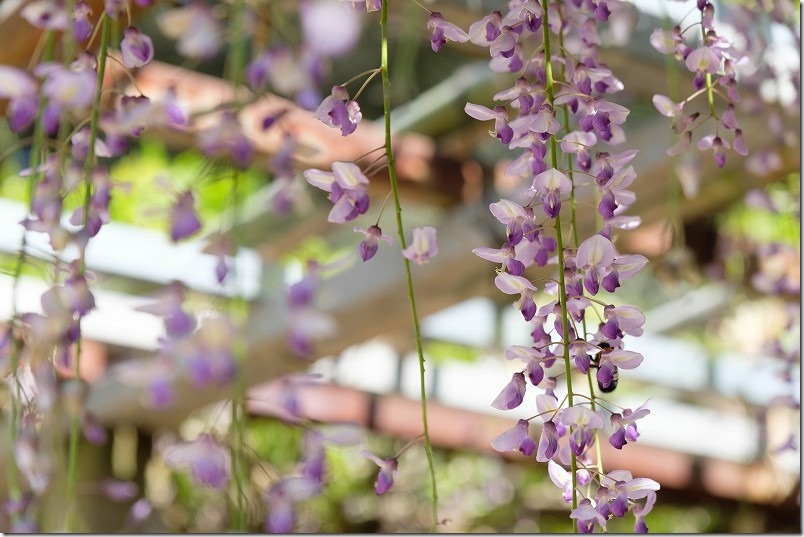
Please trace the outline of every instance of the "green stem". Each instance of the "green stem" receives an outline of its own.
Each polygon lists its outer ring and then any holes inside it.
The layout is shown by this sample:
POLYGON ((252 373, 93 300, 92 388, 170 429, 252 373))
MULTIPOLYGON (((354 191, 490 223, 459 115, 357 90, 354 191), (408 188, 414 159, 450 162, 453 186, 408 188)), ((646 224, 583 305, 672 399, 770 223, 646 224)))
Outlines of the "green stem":
MULTIPOLYGON (((564 250, 560 213, 555 219, 555 226, 558 255, 559 295, 561 315, 563 346, 563 357, 565 368, 568 395, 567 399, 569 407, 574 406, 574 394, 572 384, 572 372, 569 351, 569 330, 566 285, 564 271, 564 250)), ((542 5, 544 16, 543 25, 543 36, 545 51, 546 91, 550 106, 554 109, 554 94, 548 18, 548 0, 542 0, 542 5)), ((577 458, 572 452, 571 461, 571 473, 573 493, 572 498, 572 510, 576 509, 578 505, 577 482, 577 458)), ((554 169, 558 169, 558 160, 556 136, 550 135, 551 164, 554 169)), ((577 522, 573 519, 573 531, 577 533, 577 522)))
MULTIPOLYGON (((407 247, 405 239, 401 205, 394 157, 392 145, 391 129, 390 80, 388 66, 388 6, 389 0, 384 0, 382 4, 380 21, 381 29, 381 64, 383 95, 383 105, 385 125, 385 148, 389 177, 392 189, 396 215, 397 230, 402 250, 407 247)), ((438 516, 438 498, 437 487, 427 415, 427 406, 425 376, 425 366, 419 320, 416 305, 410 265, 410 261, 403 257, 409 301, 412 318, 415 342, 419 365, 421 411, 425 449, 431 481, 432 497, 432 532, 436 532, 439 521, 438 516)))
MULTIPOLYGON (((566 155, 568 175, 572 183, 572 189, 570 193, 571 209, 571 222, 573 245, 576 250, 580 244, 576 213, 576 202, 574 176, 572 153, 566 155)), ((596 467, 601 475, 603 472, 602 455, 599 438, 599 430, 595 429, 594 433, 596 454, 596 467)), ((586 373, 590 394, 590 406, 593 411, 597 411, 597 406, 591 369, 586 373)), ((565 134, 569 134, 570 128, 568 104, 561 105, 563 116, 563 125, 565 134)), ((558 36, 560 49, 565 57, 565 51, 563 33, 559 33, 558 36)), ((582 320, 583 338, 585 340, 588 334, 586 319, 585 315, 582 320)), ((562 80, 566 80, 566 71, 565 62, 561 62, 561 68, 562 80)), ((559 16, 562 16, 559 3, 559 16)))
MULTIPOLYGON (((98 69, 96 83, 96 91, 92 107, 88 153, 85 163, 84 174, 85 187, 83 204, 84 230, 88 225, 93 189, 93 175, 96 161, 95 146, 98 135, 101 101, 110 37, 108 16, 104 12, 101 16, 101 39, 98 56, 98 69)), ((77 414, 71 417, 67 478, 67 531, 74 529, 76 512, 76 499, 75 495, 78 475, 77 469, 80 433, 81 433, 81 416, 77 414)), ((74 370, 75 379, 80 380, 80 366, 82 339, 80 336, 76 344, 74 370)), ((86 268, 85 250, 80 253, 80 273, 84 272, 86 268)), ((77 320, 80 334, 81 316, 77 320)))
MULTIPOLYGON (((20 413, 20 409, 17 403, 20 395, 19 384, 16 379, 21 349, 21 344, 13 333, 14 328, 18 313, 16 308, 19 289, 19 283, 26 258, 25 251, 27 247, 27 232, 23 232, 21 243, 14 267, 11 304, 13 313, 9 327, 12 332, 12 347, 10 355, 10 368, 13 384, 16 389, 16 394, 11 396, 11 415, 9 422, 7 472, 7 484, 9 501, 19 501, 22 497, 18 479, 18 468, 14 448, 18 438, 18 432, 20 413)), ((43 161, 43 151, 46 146, 43 123, 43 113, 45 106, 45 99, 40 96, 37 108, 37 119, 34 125, 30 155, 30 166, 31 172, 27 187, 27 194, 28 214, 32 211, 35 186, 39 177, 38 167, 43 161)), ((52 57, 55 41, 55 35, 54 31, 47 31, 45 38, 43 61, 49 61, 52 57)), ((13 527, 19 516, 15 510, 9 517, 13 527)))
MULTIPOLYGON (((231 411, 231 424, 229 433, 231 452, 231 470, 235 499, 233 509, 232 530, 242 532, 248 531, 248 513, 245 488, 247 483, 247 477, 245 459, 247 414, 245 409, 246 389, 245 365, 248 346, 242 338, 236 338, 233 342, 233 353, 236 363, 236 374, 232 388, 231 411)), ((226 75, 233 85, 236 92, 243 80, 243 74, 247 59, 247 49, 248 43, 243 26, 243 20, 245 8, 243 0, 238 0, 234 3, 231 18, 231 29, 232 39, 226 63, 226 75)), ((231 239, 237 244, 234 235, 239 222, 240 186, 240 172, 234 169, 232 177, 231 204, 231 239)), ((230 304, 235 331, 246 325, 248 306, 237 288, 230 304)), ((232 265, 229 277, 236 281, 236 267, 232 265)))
MULTIPOLYGON (((245 490, 246 479, 244 458, 247 414, 245 409, 246 391, 246 384, 244 370, 247 352, 246 342, 238 337, 233 343, 233 352, 236 362, 236 376, 234 380, 232 400, 232 421, 229 434, 232 453, 231 462, 231 470, 235 492, 235 502, 232 530, 243 532, 248 530, 248 521, 245 490)), ((246 324, 248 307, 240 292, 236 292, 232 304, 234 327, 235 331, 246 324)), ((232 193, 232 220, 231 227, 232 233, 237 229, 238 221, 240 174, 236 170, 233 174, 232 193)), ((229 277, 237 280, 236 267, 232 265, 229 277)))
MULTIPOLYGON (((711 117, 712 116, 716 121, 718 119, 716 113, 714 103, 714 95, 712 83, 712 79, 711 75, 708 71, 705 76, 706 82, 707 94, 707 98, 711 117)), ((704 46, 706 43, 706 30, 703 25, 703 20, 704 16, 702 12, 701 17, 702 21, 701 28, 703 42, 702 43, 704 46)))

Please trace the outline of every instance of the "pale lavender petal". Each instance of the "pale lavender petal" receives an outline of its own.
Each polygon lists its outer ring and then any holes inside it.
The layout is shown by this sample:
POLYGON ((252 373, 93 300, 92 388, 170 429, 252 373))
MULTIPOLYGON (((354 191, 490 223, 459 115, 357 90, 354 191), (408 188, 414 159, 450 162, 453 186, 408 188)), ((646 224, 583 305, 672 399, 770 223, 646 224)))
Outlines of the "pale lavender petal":
POLYGON ((517 294, 521 293, 525 290, 535 291, 537 289, 527 279, 521 276, 515 276, 501 271, 495 278, 495 284, 500 291, 507 294, 517 294))
POLYGON ((138 68, 148 64, 154 58, 154 49, 152 41, 150 37, 144 34, 138 29, 134 27, 128 27, 124 32, 124 37, 120 45, 123 64, 129 68, 138 68))
POLYGON ((466 103, 464 110, 469 116, 477 120, 485 121, 499 118, 499 113, 484 106, 470 103, 466 103))
POLYGON ((511 380, 490 405, 494 408, 501 410, 509 410, 518 407, 523 401, 526 389, 526 381, 523 373, 518 372, 513 375, 511 380))
POLYGON ((528 436, 529 425, 528 421, 520 419, 515 426, 505 431, 501 434, 491 441, 492 448, 499 452, 515 451, 518 450, 522 443, 528 436))
POLYGON ((607 267, 611 265, 614 259, 616 253, 613 245, 610 240, 600 235, 595 235, 585 240, 579 247, 576 258, 576 263, 578 267, 607 267))

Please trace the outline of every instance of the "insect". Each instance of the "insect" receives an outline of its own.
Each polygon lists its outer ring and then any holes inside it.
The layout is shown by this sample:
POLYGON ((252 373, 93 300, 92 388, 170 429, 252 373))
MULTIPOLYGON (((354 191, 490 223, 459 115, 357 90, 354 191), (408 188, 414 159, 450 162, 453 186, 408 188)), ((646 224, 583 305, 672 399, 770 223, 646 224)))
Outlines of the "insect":
MULTIPOLYGON (((599 390, 604 393, 612 393, 617 387, 619 379, 619 371, 617 366, 612 365, 613 369, 611 381, 608 386, 604 386, 599 379, 597 381, 599 390)), ((604 341, 599 344, 601 351, 595 356, 591 358, 590 367, 600 369, 600 357, 605 353, 613 349, 609 343, 604 341)))

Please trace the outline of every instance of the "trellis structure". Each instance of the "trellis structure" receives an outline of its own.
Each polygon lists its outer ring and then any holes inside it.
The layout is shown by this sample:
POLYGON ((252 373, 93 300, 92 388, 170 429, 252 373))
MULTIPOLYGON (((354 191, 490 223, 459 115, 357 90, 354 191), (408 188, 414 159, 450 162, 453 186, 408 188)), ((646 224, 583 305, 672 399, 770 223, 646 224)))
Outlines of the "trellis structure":
MULTIPOLYGON (((415 224, 417 211, 427 216, 428 223, 436 223, 443 238, 439 256, 425 269, 415 273, 420 311, 426 316, 473 297, 487 297, 493 294, 488 264, 472 255, 468 246, 499 243, 485 220, 485 189, 494 184, 504 187, 504 177, 474 152, 487 134, 482 129, 469 128, 461 113, 468 95, 487 94, 488 70, 479 64, 469 64, 394 113, 394 123, 402 132, 397 139, 398 161, 407 210, 415 224)), ((278 260, 304 236, 333 234, 321 212, 280 221, 261 210, 262 199, 256 195, 235 231, 249 249, 241 253, 239 276, 259 294, 251 295, 252 321, 245 375, 257 400, 266 383, 286 373, 302 371, 309 365, 295 357, 285 346, 286 313, 280 289, 285 277, 278 260)), ((336 356, 349 347, 381 336, 402 355, 409 350, 410 325, 401 268, 395 252, 381 250, 371 264, 324 281, 320 307, 338 320, 339 332, 318 345, 319 356, 336 356)), ((144 404, 143 389, 124 378, 138 367, 148 367, 152 347, 121 338, 115 341, 106 333, 110 368, 91 388, 87 408, 108 428, 128 423, 148 432, 176 426, 194 410, 228 397, 227 389, 197 391, 187 384, 177 386, 177 405, 155 413, 144 404)), ((381 128, 366 121, 354 136, 344 139, 284 98, 266 96, 240 110, 258 153, 257 166, 279 151, 279 136, 262 133, 257 123, 268 113, 284 109, 283 125, 297 136, 307 151, 297 159, 297 167, 326 167, 334 160, 350 160, 382 144, 381 128)), ((719 460, 668 450, 657 455, 656 447, 636 445, 624 456, 610 449, 605 458, 639 474, 653 477, 673 489, 728 496, 733 490, 751 491, 750 487, 722 487, 722 475, 745 484, 763 472, 762 464, 719 460), (660 456, 667 462, 663 471, 643 462, 660 456)), ((639 203, 633 209, 643 218, 642 230, 622 235, 623 249, 655 257, 665 252, 664 213, 673 166, 664 156, 664 143, 644 149, 634 162, 642 178, 635 186, 639 203)), ((370 394, 342 385, 305 388, 303 405, 311 418, 340 420, 351 416, 331 412, 331 408, 355 408, 354 421, 399 436, 416 436, 411 427, 396 427, 382 415, 411 415, 410 402, 397 394, 370 394), (374 398, 374 421, 360 411, 374 398)), ((742 175, 739 161, 731 158, 724 173, 712 173, 715 164, 704 160, 700 194, 682 205, 679 216, 691 227, 736 200, 752 186, 763 185, 800 168, 799 147, 782 148, 783 168, 762 179, 742 175)), ((202 112, 231 97, 235 90, 222 79, 154 62, 136 72, 136 85, 147 95, 155 99, 172 87, 186 110, 202 112)), ((435 403, 431 406, 434 423, 452 424, 455 428, 434 430, 434 440, 445 447, 482 449, 509 421, 435 403), (458 435, 459 430, 472 430, 472 434, 458 435)), ((658 58, 632 49, 608 49, 606 62, 621 75, 632 99, 644 102, 663 90, 664 67, 658 58)), ((179 251, 184 247, 161 245, 163 265, 151 265, 151 274, 132 274, 130 262, 89 261, 91 270, 160 283, 177 258, 208 263, 197 246, 187 259, 179 251)), ((12 7, 0 17, 0 35, 12 35, 11 46, 0 51, 0 64, 25 64, 38 36, 17 19, 12 7)), ((138 297, 116 296, 98 291, 98 309, 86 321, 117 307, 123 324, 141 314, 132 311, 138 297)), ((635 139, 668 139, 666 122, 658 118, 641 121, 629 135, 635 139)), ((748 116, 743 126, 748 146, 763 140, 762 118, 748 116)), ((192 146, 192 132, 165 131, 157 134, 174 149, 192 146)), ((0 239, 0 248, 11 253, 20 242, 15 234, 0 239)), ((766 491, 766 496, 731 498, 762 503, 779 499, 766 491)), ((594 214, 581 213, 580 228, 593 228, 594 214)), ((121 84, 122 74, 111 69, 108 85, 121 84)), ((141 319, 143 329, 153 341, 155 325, 141 319)), ((204 292, 217 292, 201 282, 184 282, 204 292)), ((655 323, 665 322, 673 313, 648 317, 655 323)), ((728 292, 720 290, 718 306, 722 307, 728 299, 728 292)), ((265 412, 256 404, 253 413, 265 412)), ((382 174, 372 184, 382 184, 382 174)), ((462 13, 451 13, 458 22, 462 13)), ((787 118, 792 126, 799 118, 787 118)))

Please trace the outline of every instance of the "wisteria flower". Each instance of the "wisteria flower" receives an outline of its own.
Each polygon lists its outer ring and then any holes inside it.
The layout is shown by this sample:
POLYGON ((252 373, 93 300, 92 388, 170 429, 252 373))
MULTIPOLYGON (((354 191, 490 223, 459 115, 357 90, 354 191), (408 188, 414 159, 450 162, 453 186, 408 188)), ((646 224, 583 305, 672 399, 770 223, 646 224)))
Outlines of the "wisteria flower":
POLYGON ((9 119, 9 125, 15 132, 23 129, 31 123, 36 115, 38 103, 37 95, 37 87, 33 78, 23 70, 8 66, 0 65, 0 99, 9 99, 7 114, 9 119))
POLYGON ((412 242, 402 253, 404 257, 419 265, 427 264, 434 257, 438 254, 437 230, 434 227, 429 226, 414 228, 412 242))
POLYGON ((685 59, 685 63, 689 71, 700 74, 712 74, 716 73, 720 65, 720 59, 716 53, 709 46, 704 46, 695 49, 690 52, 685 59))
POLYGON ((505 244, 501 249, 496 249, 484 247, 473 248, 472 252, 479 257, 492 262, 504 264, 507 273, 516 276, 520 276, 524 273, 525 265, 516 258, 517 254, 515 248, 509 244, 505 244))
POLYGON ((40 64, 35 72, 40 75, 45 75, 46 79, 42 87, 42 92, 49 100, 51 105, 55 106, 57 110, 66 109, 80 112, 89 107, 93 100, 97 86, 96 73, 91 69, 76 64, 71 68, 50 64, 40 64))
POLYGON ((558 443, 559 437, 556 424, 551 420, 549 420, 544 422, 538 445, 536 460, 540 462, 546 462, 554 456, 558 450, 558 443))
POLYGON ((513 375, 511 380, 503 389, 491 404, 492 407, 499 410, 509 410, 517 407, 523 402, 526 389, 526 383, 524 373, 518 372, 513 375))
POLYGON ((499 222, 506 225, 507 231, 507 240, 509 244, 514 245, 518 244, 524 236, 530 232, 536 231, 533 223, 532 212, 530 212, 517 203, 506 199, 501 199, 500 201, 490 204, 489 207, 490 212, 497 218, 499 222))
POLYGON ((122 61, 125 66, 129 68, 136 68, 145 66, 154 58, 154 48, 151 38, 135 27, 127 27, 124 33, 124 37, 121 43, 120 47, 122 54, 122 61))
POLYGON ((484 106, 470 103, 466 103, 464 110, 469 116, 477 120, 482 121, 495 120, 495 130, 490 133, 500 139, 501 142, 507 145, 512 141, 514 134, 513 129, 508 125, 507 118, 507 113, 505 107, 501 106, 497 106, 492 110, 484 106))
POLYGON ((431 41, 431 47, 434 52, 438 52, 444 44, 448 41, 463 43, 468 41, 469 37, 467 33, 454 24, 445 21, 441 13, 435 11, 430 14, 428 21, 427 27, 431 32, 430 43, 431 41))
POLYGON ((548 475, 553 483, 559 488, 563 490, 563 498, 566 503, 572 502, 573 493, 572 488, 572 479, 570 473, 559 464, 551 459, 547 461, 548 467, 548 475))
MULTIPOLYGON (((576 264, 578 268, 584 275, 583 283, 588 292, 592 295, 598 294, 601 278, 607 278, 611 272, 610 268, 615 260, 616 251, 610 240, 600 235, 595 235, 582 242, 578 249, 576 257, 576 264)), ((611 292, 615 289, 614 282, 604 282, 604 288, 611 292)), ((616 280, 617 286, 620 280, 616 280)))
POLYGON ((544 378, 544 370, 541 364, 542 360, 545 359, 545 352, 537 349, 533 347, 529 347, 517 345, 512 345, 506 349, 504 355, 507 360, 518 359, 522 361, 526 364, 526 373, 532 385, 538 386, 544 378))
MULTIPOLYGON (((725 165, 726 155, 726 151, 730 146, 727 140, 715 135, 707 135, 700 139, 697 145, 699 150, 703 151, 711 149, 716 163, 719 168, 721 168, 725 165)), ((744 142, 741 148, 741 153, 744 146, 744 142)))
POLYGON ((618 413, 613 413, 610 417, 610 421, 615 430, 611 435, 608 442, 617 449, 621 449, 628 441, 635 442, 639 435, 637 428, 636 421, 650 414, 650 410, 646 408, 647 402, 634 411, 630 409, 624 409, 622 414, 618 413))
POLYGON ((676 53, 678 42, 684 43, 680 35, 680 27, 677 32, 673 30, 672 32, 657 28, 651 34, 649 40, 654 49, 663 54, 672 54, 676 53))
POLYGON ((321 103, 315 112, 314 117, 329 126, 335 128, 340 128, 342 136, 346 136, 354 132, 362 119, 362 114, 358 103, 350 98, 349 94, 345 87, 341 86, 333 86, 330 96, 326 97, 321 103))
POLYGON ((90 36, 93 29, 93 25, 90 17, 92 13, 91 7, 85 2, 81 1, 75 3, 74 12, 75 19, 73 25, 73 36, 77 42, 85 42, 90 36))
POLYGON ((520 451, 526 456, 530 456, 536 448, 536 443, 528 436, 529 426, 529 422, 525 420, 520 419, 514 427, 507 430, 491 441, 492 448, 499 452, 516 451, 520 451))
POLYGON ((198 143, 201 150, 209 157, 217 157, 222 156, 231 159, 234 165, 241 169, 245 169, 250 166, 254 156, 254 148, 252 142, 246 135, 235 111, 224 111, 216 123, 198 134, 198 143))
POLYGON ((177 196, 171 211, 171 239, 175 242, 193 235, 201 229, 202 225, 196 213, 195 204, 195 198, 192 192, 188 190, 181 193, 177 196))
POLYGON ((64 3, 55 0, 35 0, 25 4, 19 14, 34 27, 45 30, 56 30, 63 31, 67 26, 67 14, 64 3))
POLYGON ((570 437, 570 447, 576 456, 581 456, 587 447, 591 446, 594 441, 594 430, 603 428, 604 424, 603 419, 599 413, 587 408, 578 406, 574 406, 563 410, 561 417, 561 423, 571 430, 570 437))
POLYGON ((169 285, 156 302, 138 307, 136 311, 140 311, 163 317, 167 336, 170 338, 179 338, 193 332, 196 326, 196 320, 194 316, 189 313, 183 308, 184 296, 184 289, 179 283, 169 285))
POLYGON ((528 280, 521 276, 517 276, 504 272, 500 272, 495 279, 495 284, 500 291, 507 294, 520 294, 520 299, 514 304, 521 312, 526 321, 530 321, 536 313, 537 308, 532 295, 536 291, 536 287, 528 280))
POLYGON ((211 8, 200 2, 194 1, 182 7, 168 10, 159 14, 157 18, 157 24, 161 32, 171 39, 177 39, 177 51, 187 58, 198 59, 207 59, 215 55, 222 45, 223 35, 222 29, 211 8))
POLYGON ((652 102, 659 113, 666 117, 674 118, 679 116, 683 109, 683 103, 679 104, 672 101, 669 97, 659 94, 653 95, 652 102))
POLYGON ((596 354, 599 350, 596 346, 582 339, 577 339, 570 343, 569 352, 570 357, 574 362, 579 371, 584 375, 587 371, 591 363, 591 354, 596 354))
POLYGON ((470 26, 468 34, 471 42, 479 46, 488 47, 501 35, 502 15, 499 11, 495 11, 475 22, 470 26))
POLYGON ((222 285, 229 272, 229 267, 227 263, 227 257, 232 257, 235 253, 235 247, 230 237, 223 233, 212 233, 207 239, 207 244, 202 252, 216 257, 215 275, 218 282, 222 285))
POLYGON ((584 498, 579 503, 577 508, 570 513, 570 518, 578 521, 578 529, 579 533, 592 533, 595 525, 599 525, 601 528, 605 528, 607 520, 593 507, 590 499, 584 498))
POLYGON ((389 235, 383 233, 381 228, 375 224, 366 229, 359 226, 354 228, 354 232, 365 234, 365 239, 360 242, 359 249, 360 258, 365 262, 372 258, 378 250, 378 241, 381 240, 390 245, 393 243, 393 238, 389 235))
POLYGON ((556 218, 560 212, 561 206, 561 195, 569 193, 572 189, 572 183, 568 177, 563 173, 555 169, 551 168, 539 174, 534 178, 530 192, 536 193, 542 196, 543 205, 543 209, 546 215, 551 218, 556 218))
POLYGON ((315 169, 309 169, 304 172, 304 177, 311 185, 330 193, 329 197, 334 205, 329 214, 328 221, 334 223, 344 223, 354 219, 368 210, 370 200, 364 186, 370 183, 359 167, 353 163, 341 162, 333 162, 331 173, 315 169))
POLYGON ((606 321, 601 330, 606 337, 613 339, 620 337, 624 333, 634 336, 640 336, 642 333, 642 327, 646 320, 643 312, 634 306, 626 305, 617 307, 609 305, 604 308, 604 316, 606 321))
POLYGON ((596 377, 600 386, 607 388, 611 386, 618 369, 633 369, 639 366, 645 358, 639 353, 622 349, 615 349, 613 350, 604 350, 600 355, 598 361, 598 369, 596 377))
POLYGON ((319 493, 320 486, 306 478, 291 476, 282 479, 274 484, 266 493, 264 497, 264 502, 268 509, 265 519, 264 529, 268 532, 283 534, 292 533, 295 525, 295 504, 302 500, 308 499, 319 493))
POLYGON ((193 479, 197 484, 221 490, 225 488, 229 480, 230 462, 229 451, 222 446, 215 438, 207 434, 203 434, 193 441, 175 445, 168 448, 164 454, 165 463, 170 467, 176 469, 189 469, 193 479))
POLYGON ((389 491, 393 485, 394 477, 398 475, 398 461, 396 457, 392 457, 385 459, 381 459, 367 450, 362 450, 361 454, 368 458, 380 467, 375 486, 375 491, 377 495, 382 495, 389 491))
POLYGON ((586 132, 594 132, 599 138, 613 145, 616 145, 624 140, 624 135, 621 124, 624 123, 630 111, 626 108, 620 105, 606 101, 601 96, 587 101, 584 111, 584 115, 579 119, 579 125, 586 132))
POLYGON ((635 517, 634 533, 648 533, 648 528, 645 520, 645 516, 650 513, 656 501, 656 492, 652 492, 646 496, 645 504, 640 504, 635 502, 632 508, 632 512, 635 517))

